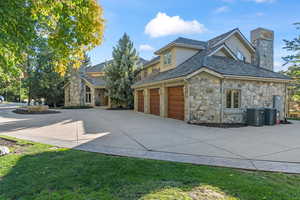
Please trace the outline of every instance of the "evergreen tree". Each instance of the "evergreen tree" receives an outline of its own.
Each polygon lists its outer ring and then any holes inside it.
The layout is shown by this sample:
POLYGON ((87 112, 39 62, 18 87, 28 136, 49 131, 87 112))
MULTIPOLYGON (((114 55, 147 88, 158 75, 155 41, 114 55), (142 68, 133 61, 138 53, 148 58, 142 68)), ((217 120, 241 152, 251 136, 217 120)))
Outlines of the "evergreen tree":
MULTIPOLYGON (((291 55, 287 56, 283 58, 286 62, 286 64, 291 64, 285 74, 291 77, 296 80, 295 84, 293 84, 289 87, 292 91, 292 100, 296 101, 300 101, 300 34, 292 40, 284 40, 285 44, 284 50, 285 49, 290 52, 292 52, 291 55)), ((300 31, 300 23, 295 23, 295 24, 300 31)))
POLYGON ((133 42, 130 40, 129 36, 125 33, 118 43, 116 47, 113 48, 113 54, 112 52, 113 61, 107 64, 105 68, 105 73, 106 85, 107 93, 110 98, 112 104, 115 106, 131 108, 133 107, 134 98, 133 95, 133 90, 131 87, 135 80, 135 75, 134 71, 136 70, 137 66, 138 58, 138 54, 133 46, 133 42))

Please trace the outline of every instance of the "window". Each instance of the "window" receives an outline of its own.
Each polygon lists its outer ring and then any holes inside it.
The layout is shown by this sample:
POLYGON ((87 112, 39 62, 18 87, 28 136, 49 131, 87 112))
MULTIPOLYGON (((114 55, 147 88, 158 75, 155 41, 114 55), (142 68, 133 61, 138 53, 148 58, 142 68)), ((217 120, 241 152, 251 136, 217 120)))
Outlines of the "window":
POLYGON ((243 52, 237 51, 236 55, 239 60, 244 61, 245 61, 245 56, 241 53, 243 52))
POLYGON ((240 101, 241 97, 240 92, 241 94, 240 90, 227 90, 226 93, 226 108, 240 108, 240 101))
POLYGON ((166 53, 163 57, 164 60, 163 61, 165 65, 170 64, 171 64, 172 56, 171 52, 166 53))
POLYGON ((90 87, 86 86, 86 103, 91 103, 91 91, 90 87))

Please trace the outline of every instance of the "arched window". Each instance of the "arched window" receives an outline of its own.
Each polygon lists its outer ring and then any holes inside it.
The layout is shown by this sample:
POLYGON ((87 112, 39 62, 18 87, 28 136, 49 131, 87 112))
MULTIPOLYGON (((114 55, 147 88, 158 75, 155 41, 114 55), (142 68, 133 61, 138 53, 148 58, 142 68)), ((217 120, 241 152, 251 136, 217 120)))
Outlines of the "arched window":
POLYGON ((86 86, 85 90, 86 94, 86 103, 91 103, 91 91, 90 87, 86 86))

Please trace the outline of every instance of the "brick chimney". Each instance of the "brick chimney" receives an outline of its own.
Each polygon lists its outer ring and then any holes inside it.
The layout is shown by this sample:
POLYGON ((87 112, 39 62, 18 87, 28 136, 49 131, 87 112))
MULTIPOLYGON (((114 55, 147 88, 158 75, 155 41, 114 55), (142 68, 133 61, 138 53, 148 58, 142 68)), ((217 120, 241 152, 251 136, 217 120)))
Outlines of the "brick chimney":
POLYGON ((251 31, 251 41, 255 48, 256 48, 256 52, 255 57, 254 55, 251 62, 259 67, 260 67, 273 71, 274 69, 273 64, 274 66, 274 32, 271 30, 266 29, 262 28, 258 28, 256 29, 251 31))

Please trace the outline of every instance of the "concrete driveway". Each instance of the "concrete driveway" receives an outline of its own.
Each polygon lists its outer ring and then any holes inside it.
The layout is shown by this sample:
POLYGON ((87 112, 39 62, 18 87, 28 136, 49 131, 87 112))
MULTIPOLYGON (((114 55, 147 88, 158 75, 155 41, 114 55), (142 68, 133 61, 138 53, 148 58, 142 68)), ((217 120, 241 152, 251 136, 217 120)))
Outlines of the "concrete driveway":
POLYGON ((12 113, 9 109, 0 109, 0 134, 7 135, 39 142, 65 147, 75 148, 90 151, 125 156, 129 156, 209 165, 233 167, 237 168, 254 169, 273 171, 279 171, 295 173, 300 173, 300 122, 294 121, 292 125, 285 125, 258 127, 251 127, 224 129, 204 127, 189 125, 181 121, 169 119, 165 119, 155 116, 138 113, 131 111, 112 111, 101 109, 75 110, 61 110, 60 114, 36 115, 20 115, 12 113))

